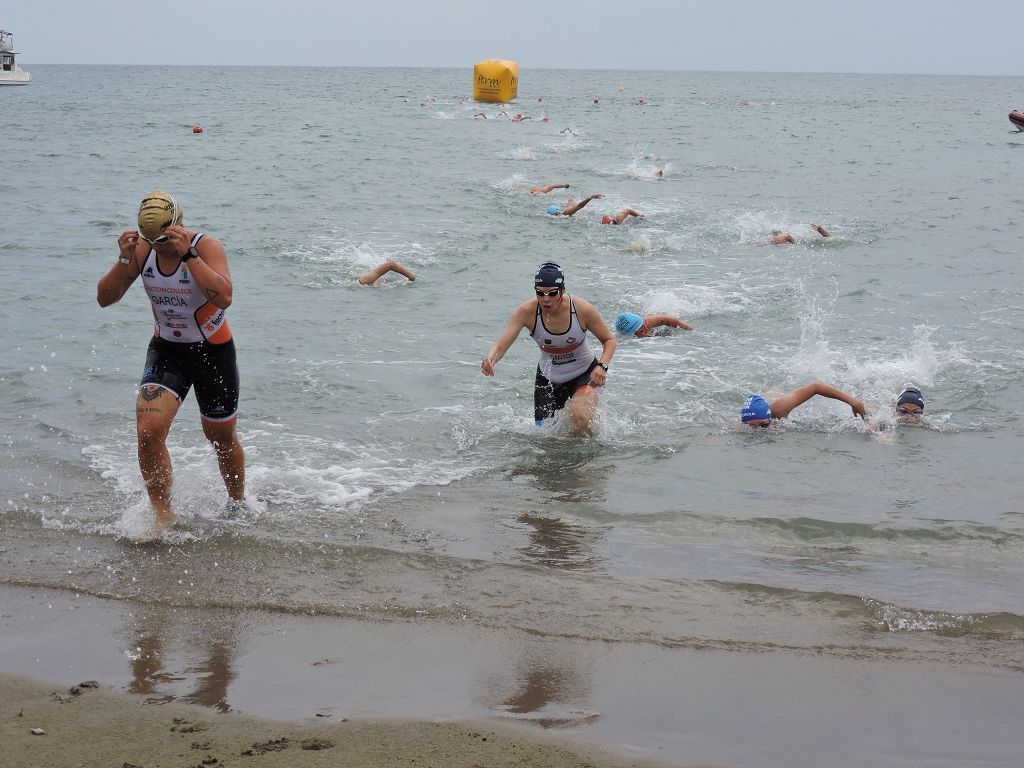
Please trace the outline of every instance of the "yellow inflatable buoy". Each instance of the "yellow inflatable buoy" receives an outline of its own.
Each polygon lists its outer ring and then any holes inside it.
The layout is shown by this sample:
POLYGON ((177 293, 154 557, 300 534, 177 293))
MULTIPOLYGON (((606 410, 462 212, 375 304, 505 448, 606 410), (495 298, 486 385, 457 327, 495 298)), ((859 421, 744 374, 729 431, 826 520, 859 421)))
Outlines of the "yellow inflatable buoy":
POLYGON ((474 76, 473 97, 476 101, 495 103, 507 103, 516 98, 518 89, 518 63, 514 61, 492 59, 479 62, 474 66, 474 76))
POLYGON ((623 86, 619 86, 618 91, 618 92, 622 93, 625 90, 623 86))

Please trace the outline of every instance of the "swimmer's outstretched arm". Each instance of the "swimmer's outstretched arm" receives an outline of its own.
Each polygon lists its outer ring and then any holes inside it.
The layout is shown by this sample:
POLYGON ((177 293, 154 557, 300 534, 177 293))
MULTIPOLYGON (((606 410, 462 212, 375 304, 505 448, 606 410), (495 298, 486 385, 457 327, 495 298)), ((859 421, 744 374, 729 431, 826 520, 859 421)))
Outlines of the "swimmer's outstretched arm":
POLYGON ((546 186, 541 188, 537 188, 536 191, 531 190, 531 194, 546 194, 556 189, 569 189, 570 185, 566 183, 564 184, 550 184, 546 186))
POLYGON ((490 349, 481 364, 481 371, 486 376, 494 376, 494 365, 501 360, 509 348, 516 339, 523 328, 527 328, 535 313, 536 301, 531 299, 525 302, 514 311, 506 327, 496 342, 490 349))
POLYGON ((401 274, 411 281, 415 281, 415 275, 404 266, 393 260, 388 260, 361 276, 357 281, 363 285, 372 285, 378 280, 386 274, 391 271, 401 274))
POLYGON ((772 418, 777 419, 786 418, 793 409, 815 396, 819 395, 842 401, 850 405, 855 415, 864 418, 866 409, 861 401, 831 385, 819 381, 799 388, 771 402, 770 406, 772 418))
POLYGON ((811 228, 818 232, 821 236, 826 238, 831 237, 831 233, 819 224, 813 223, 811 224, 811 228))
POLYGON ((625 208, 616 215, 614 220, 619 225, 629 217, 632 216, 639 218, 643 218, 643 215, 631 208, 625 208))
POLYGON ((665 315, 644 316, 644 323, 649 329, 664 326, 691 331, 694 330, 692 326, 673 317, 665 315))
POLYGON ((562 215, 571 216, 580 210, 593 200, 603 198, 604 194, 595 194, 581 200, 579 203, 569 205, 563 210, 562 215))

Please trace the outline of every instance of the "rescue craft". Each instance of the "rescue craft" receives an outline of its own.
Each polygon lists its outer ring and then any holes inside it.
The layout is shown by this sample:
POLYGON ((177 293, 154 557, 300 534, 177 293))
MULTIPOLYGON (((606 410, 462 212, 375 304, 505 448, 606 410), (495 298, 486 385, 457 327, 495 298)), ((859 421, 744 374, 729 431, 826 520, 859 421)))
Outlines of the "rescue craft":
POLYGON ((1019 131, 1024 131, 1024 111, 1019 110, 1015 110, 1009 113, 1008 118, 1011 123, 1018 128, 1019 131))
POLYGON ((31 80, 30 74, 19 67, 16 62, 16 55, 13 44, 13 35, 5 30, 0 29, 0 85, 19 85, 28 84, 31 80))

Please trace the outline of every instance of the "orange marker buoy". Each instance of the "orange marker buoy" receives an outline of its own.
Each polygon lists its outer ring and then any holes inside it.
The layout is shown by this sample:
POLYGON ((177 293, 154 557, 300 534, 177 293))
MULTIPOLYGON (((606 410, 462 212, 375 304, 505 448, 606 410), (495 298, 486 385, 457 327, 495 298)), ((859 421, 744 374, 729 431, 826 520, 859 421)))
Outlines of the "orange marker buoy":
POLYGON ((195 134, 199 134, 203 133, 203 127, 200 125, 196 125, 192 128, 192 132, 195 134))

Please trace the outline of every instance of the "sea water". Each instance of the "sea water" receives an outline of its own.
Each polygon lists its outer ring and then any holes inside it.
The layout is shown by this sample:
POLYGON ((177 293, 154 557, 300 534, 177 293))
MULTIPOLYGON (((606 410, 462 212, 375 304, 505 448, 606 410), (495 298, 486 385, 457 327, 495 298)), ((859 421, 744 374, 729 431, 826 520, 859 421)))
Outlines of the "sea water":
POLYGON ((0 91, 4 119, 0 139, 0 464, 0 582, 200 608, 207 606, 517 628, 545 637, 767 652, 780 647, 844 656, 946 659, 1020 671, 1024 620, 1024 513, 1020 483, 1024 364, 1020 240, 1024 140, 1005 119, 1024 85, 1020 78, 524 70, 515 105, 473 104, 468 70, 35 66, 32 87, 0 91), (221 240, 229 257, 235 298, 227 314, 237 343, 242 389, 237 432, 246 451, 250 513, 233 518, 191 395, 179 413, 169 437, 178 525, 155 547, 133 548, 123 537, 150 516, 136 460, 133 407, 153 318, 140 284, 107 310, 95 304, 95 282, 116 262, 118 233, 133 226, 139 199, 158 188, 182 201, 187 225, 221 240), (532 394, 537 348, 524 334, 487 379, 479 364, 518 304, 532 296, 532 272, 546 259, 563 265, 569 291, 593 303, 609 326, 620 311, 673 314, 695 328, 645 339, 619 338, 593 438, 572 437, 560 423, 533 426, 532 394), (839 402, 817 398, 768 431, 750 430, 738 420, 747 393, 776 394, 818 378, 856 395, 875 413, 870 428, 839 402), (893 397, 907 383, 922 388, 927 404, 925 425, 896 424, 893 397), (380 288, 352 287, 354 277, 389 258, 416 272, 414 284, 391 275, 380 288), (546 205, 604 193, 572 218, 546 217, 546 205), (628 205, 645 215, 616 228, 598 221, 628 205), (794 233, 795 245, 765 246, 772 229, 794 233), (531 197, 530 187, 567 182, 571 188, 531 197))

